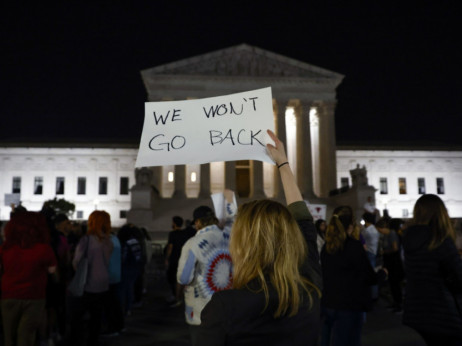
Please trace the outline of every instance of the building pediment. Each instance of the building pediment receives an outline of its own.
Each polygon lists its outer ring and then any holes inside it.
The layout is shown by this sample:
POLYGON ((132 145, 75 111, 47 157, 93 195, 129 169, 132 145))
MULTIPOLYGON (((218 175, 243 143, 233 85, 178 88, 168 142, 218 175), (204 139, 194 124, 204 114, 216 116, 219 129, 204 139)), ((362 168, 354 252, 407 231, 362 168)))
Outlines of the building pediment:
POLYGON ((207 76, 237 76, 272 78, 283 77, 315 79, 326 79, 341 80, 343 76, 334 72, 302 62, 246 44, 236 46, 190 58, 147 69, 142 71, 143 76, 164 75, 184 75, 207 76))

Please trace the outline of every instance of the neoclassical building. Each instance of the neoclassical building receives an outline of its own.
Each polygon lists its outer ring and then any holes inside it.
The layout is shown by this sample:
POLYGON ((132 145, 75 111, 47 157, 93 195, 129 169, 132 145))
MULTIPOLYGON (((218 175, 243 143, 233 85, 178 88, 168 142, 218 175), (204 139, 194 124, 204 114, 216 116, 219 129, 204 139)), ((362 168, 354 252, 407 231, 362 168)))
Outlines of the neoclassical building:
MULTIPOLYGON (((407 148, 337 147, 335 137, 335 122, 336 88, 343 79, 342 75, 251 46, 245 44, 141 71, 141 77, 147 89, 148 101, 179 100, 213 97, 268 87, 272 87, 274 120, 277 134, 286 144, 290 164, 293 169, 304 197, 310 204, 323 204, 327 206, 327 218, 333 206, 341 204, 351 204, 359 216, 367 196, 375 197, 376 206, 381 210, 388 209, 393 217, 411 217, 414 203, 421 193, 437 193, 448 206, 451 217, 462 217, 462 150, 446 150, 407 148)), ((130 222, 146 228, 161 239, 170 228, 173 214, 191 219, 193 209, 200 204, 211 205, 210 194, 229 188, 236 191, 239 201, 266 197, 283 200, 282 190, 275 166, 258 161, 214 162, 208 164, 135 168, 138 144, 135 139, 132 145, 112 143, 87 145, 67 143, 48 145, 0 143, 0 218, 6 221, 9 217, 11 199, 20 200, 28 210, 40 210, 44 201, 55 197, 64 198, 76 204, 74 219, 85 220, 94 209, 108 210, 115 227, 130 222)))
MULTIPOLYGON (((336 88, 343 79, 342 75, 251 46, 243 44, 238 46, 140 71, 148 94, 148 101, 185 100, 225 95, 268 87, 272 87, 274 120, 277 134, 287 144, 290 163, 294 171, 304 197, 311 201, 329 197, 329 191, 336 188, 335 122, 336 88)), ((183 165, 146 168, 143 174, 150 177, 143 190, 139 185, 133 192, 132 198, 133 204, 128 219, 141 221, 144 225, 152 224, 157 228, 170 227, 169 218, 176 212, 191 210, 209 198, 210 194, 228 188, 234 190, 241 199, 269 197, 280 200, 282 191, 274 166, 257 161, 244 160, 235 162, 217 162, 200 165, 183 165), (147 186, 154 187, 152 196, 147 186)))
POLYGON ((358 166, 366 168, 367 172, 368 184, 374 186, 374 192, 376 207, 381 210, 387 209, 392 217, 411 218, 415 202, 422 194, 436 194, 443 200, 451 217, 456 218, 462 218, 462 151, 458 148, 431 148, 413 147, 409 148, 385 147, 354 147, 342 146, 337 148, 337 184, 339 188, 352 186, 350 171, 358 166))

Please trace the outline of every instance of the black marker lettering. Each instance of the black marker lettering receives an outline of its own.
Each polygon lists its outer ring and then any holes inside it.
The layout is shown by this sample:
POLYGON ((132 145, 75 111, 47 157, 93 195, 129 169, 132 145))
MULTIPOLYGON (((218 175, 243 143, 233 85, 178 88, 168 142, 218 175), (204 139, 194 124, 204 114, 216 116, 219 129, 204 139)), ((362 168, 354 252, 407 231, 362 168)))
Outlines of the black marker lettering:
POLYGON ((204 112, 208 119, 209 117, 210 119, 210 115, 212 115, 212 117, 215 117, 215 113, 216 114, 218 110, 218 106, 215 106, 215 110, 213 106, 211 106, 209 111, 208 113, 204 106, 203 108, 204 112))
POLYGON ((181 136, 176 136, 172 138, 171 145, 172 149, 176 149, 174 150, 180 149, 185 146, 186 142, 186 141, 185 137, 181 136), (178 138, 181 143, 181 139, 182 140, 182 144, 178 143, 176 147, 174 144, 175 140, 176 139, 178 138))
POLYGON ((217 106, 218 107, 217 111, 217 115, 221 116, 227 113, 228 111, 227 106, 225 104, 221 104, 223 105, 217 106), (221 113, 220 110, 223 110, 221 113))
POLYGON ((154 119, 156 123, 157 126, 159 124, 159 120, 165 125, 167 120, 168 120, 169 115, 170 111, 168 111, 166 117, 165 115, 165 120, 163 115, 159 115, 159 118, 157 118, 156 112, 153 112, 154 119))
POLYGON ((164 151, 166 146, 168 152, 169 150, 170 152, 170 148, 176 150, 180 149, 184 147, 186 143, 186 141, 185 137, 181 136, 178 135, 173 137, 173 139, 169 142, 158 142, 154 143, 155 140, 159 137, 166 137, 162 134, 161 134, 154 136, 150 141, 148 146, 151 150, 158 151, 164 151))
POLYGON ((231 115, 233 113, 238 115, 242 114, 243 110, 243 106, 241 103, 241 109, 240 113, 237 113, 234 109, 232 102, 230 102, 230 111, 231 115))
POLYGON ((220 131, 214 130, 210 130, 209 132, 210 136, 210 140, 212 147, 215 144, 220 144, 222 141, 222 136, 221 138, 222 132, 220 131), (217 142, 215 142, 214 143, 213 138, 217 138, 217 137, 221 139, 217 142), (212 132, 217 133, 216 135, 212 135, 212 132))
POLYGON ((249 99, 253 101, 253 105, 255 111, 256 109, 256 107, 255 100, 259 98, 257 97, 253 97, 255 98, 251 98, 249 99))
POLYGON ((172 118, 172 122, 174 121, 183 120, 181 119, 176 119, 174 118, 178 117, 182 115, 178 113, 182 110, 176 109, 174 109, 173 112, 172 118))
MULTIPOLYGON (((155 136, 150 140, 149 144, 149 148, 152 150, 159 151, 165 150, 163 149, 156 149, 152 147, 152 142, 158 137, 164 137, 164 135, 162 134, 160 134, 155 136)), ((164 144, 166 143, 162 143, 160 144, 164 144)), ((166 149, 169 150, 169 149, 170 148, 166 149)))
POLYGON ((232 135, 232 131, 231 129, 227 132, 226 136, 225 136, 220 144, 226 139, 232 140, 231 141, 234 146, 235 145, 234 140, 232 135))
POLYGON ((255 139, 260 145, 264 146, 256 137, 261 131, 262 130, 257 130, 259 131, 254 134, 252 130, 251 133, 251 145, 253 145, 253 140, 255 139))
POLYGON ((238 134, 237 139, 238 143, 242 145, 251 145, 251 143, 247 143, 241 142, 240 137, 242 132, 246 132, 245 131, 244 129, 241 129, 238 134))

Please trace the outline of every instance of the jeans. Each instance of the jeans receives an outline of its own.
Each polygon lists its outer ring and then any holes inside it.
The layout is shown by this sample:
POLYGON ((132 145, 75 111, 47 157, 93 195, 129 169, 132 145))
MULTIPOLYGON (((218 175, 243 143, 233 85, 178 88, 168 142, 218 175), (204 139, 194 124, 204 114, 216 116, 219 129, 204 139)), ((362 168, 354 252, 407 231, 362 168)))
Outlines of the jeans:
POLYGON ((363 311, 340 310, 322 307, 323 322, 321 338, 321 346, 359 346, 361 342, 361 332, 364 318, 363 317, 363 311))

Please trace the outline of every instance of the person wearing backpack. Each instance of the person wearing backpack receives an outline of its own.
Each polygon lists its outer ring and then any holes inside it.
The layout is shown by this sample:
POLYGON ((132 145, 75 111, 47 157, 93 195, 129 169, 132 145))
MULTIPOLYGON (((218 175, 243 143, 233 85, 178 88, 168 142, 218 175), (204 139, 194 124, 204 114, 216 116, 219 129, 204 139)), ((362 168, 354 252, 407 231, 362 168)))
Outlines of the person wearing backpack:
POLYGON ((121 261, 121 269, 120 299, 124 313, 127 316, 131 315, 131 311, 134 294, 134 285, 143 268, 143 257, 142 248, 138 236, 140 231, 137 227, 131 224, 127 224, 122 226, 117 235, 121 245, 121 252, 122 256, 121 261))

